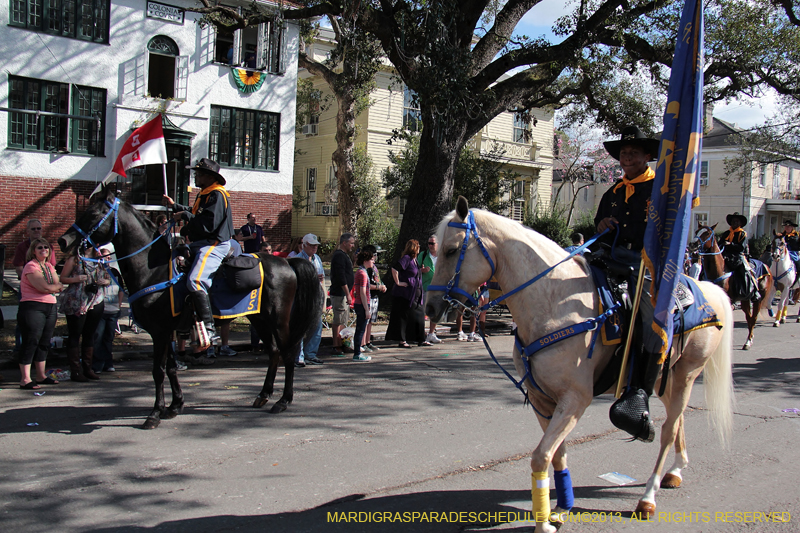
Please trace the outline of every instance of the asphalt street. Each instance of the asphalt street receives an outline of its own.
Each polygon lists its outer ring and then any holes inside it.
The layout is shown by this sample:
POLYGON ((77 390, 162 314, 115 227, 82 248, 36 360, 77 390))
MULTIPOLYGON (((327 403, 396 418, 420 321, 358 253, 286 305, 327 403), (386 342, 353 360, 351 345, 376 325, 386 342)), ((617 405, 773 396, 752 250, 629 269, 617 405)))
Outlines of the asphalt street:
MULTIPOLYGON (((188 531, 388 532, 533 531, 530 522, 514 522, 530 509, 530 455, 542 433, 528 405, 490 359, 480 343, 459 342, 449 335, 443 344, 430 348, 401 349, 385 346, 368 364, 327 357, 325 365, 297 369, 295 401, 282 415, 250 407, 264 379, 266 357, 221 358, 215 365, 179 373, 186 398, 185 413, 150 432, 139 429, 154 400, 148 360, 123 361, 98 383, 43 386, 44 396, 18 389, 14 381, 0 385, 0 528, 5 531, 188 531)), ((746 332, 741 311, 737 311, 734 355, 737 402, 733 440, 727 449, 719 444, 704 411, 702 376, 696 383, 686 416, 689 460, 681 489, 658 491, 658 517, 645 523, 630 516, 657 459, 658 443, 630 442, 607 421, 611 397, 598 397, 570 436, 569 463, 575 487, 575 509, 561 532, 647 531, 800 532, 798 441, 800 437, 800 362, 797 347, 800 325, 792 322, 774 330, 763 316, 751 351, 740 351, 746 332), (623 487, 597 477, 614 471, 636 479, 623 487)), ((510 335, 488 337, 496 353, 510 365, 510 335)), ((651 402, 657 418, 665 413, 659 402, 651 402)), ((281 371, 276 382, 277 395, 283 390, 281 371)))

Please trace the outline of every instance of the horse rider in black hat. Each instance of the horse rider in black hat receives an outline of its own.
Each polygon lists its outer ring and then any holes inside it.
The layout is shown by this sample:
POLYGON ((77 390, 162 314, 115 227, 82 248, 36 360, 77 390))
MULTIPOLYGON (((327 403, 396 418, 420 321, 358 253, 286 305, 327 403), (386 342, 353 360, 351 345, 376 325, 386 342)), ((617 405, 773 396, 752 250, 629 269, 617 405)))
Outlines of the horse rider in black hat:
MULTIPOLYGON (((646 137, 636 126, 629 126, 624 129, 619 140, 603 142, 607 152, 619 162, 625 174, 602 196, 594 222, 599 233, 610 227, 610 232, 602 237, 601 241, 611 246, 612 259, 633 267, 635 271, 628 287, 633 287, 638 277, 647 219, 647 210, 651 196, 655 172, 648 165, 658 154, 659 140, 646 137)), ((649 283, 645 281, 637 319, 631 326, 640 332, 643 346, 640 354, 638 350, 630 350, 634 355, 632 378, 627 391, 612 407, 610 417, 615 426, 646 442, 653 441, 655 430, 649 410, 649 399, 661 369, 660 358, 661 338, 650 328, 653 318, 653 305, 648 291, 649 283)))
MULTIPOLYGON (((166 203, 173 208, 173 218, 177 221, 185 221, 186 225, 180 232, 188 237, 193 258, 193 263, 188 276, 187 284, 192 296, 196 314, 205 325, 212 344, 217 338, 208 294, 212 283, 213 276, 230 250, 229 240, 234 237, 230 199, 230 195, 224 187, 226 180, 219 172, 221 166, 209 158, 202 158, 193 166, 185 167, 195 171, 196 186, 201 189, 192 207, 178 204, 168 196, 164 196, 166 203)), ((195 351, 205 350, 209 346, 198 346, 195 351)))
POLYGON ((747 218, 737 212, 726 216, 726 221, 730 227, 727 233, 721 236, 719 240, 719 246, 722 250, 722 254, 726 261, 726 265, 732 265, 738 262, 738 258, 743 254, 748 256, 747 232, 743 229, 747 224, 747 218))
POLYGON ((758 301, 761 297, 758 288, 758 281, 752 271, 749 261, 748 235, 744 228, 749 220, 743 215, 735 212, 726 216, 726 221, 730 227, 726 233, 720 236, 718 243, 725 262, 725 267, 727 271, 732 273, 731 283, 738 287, 744 287, 744 290, 729 289, 729 295, 734 299, 737 295, 747 297, 754 302, 758 301))

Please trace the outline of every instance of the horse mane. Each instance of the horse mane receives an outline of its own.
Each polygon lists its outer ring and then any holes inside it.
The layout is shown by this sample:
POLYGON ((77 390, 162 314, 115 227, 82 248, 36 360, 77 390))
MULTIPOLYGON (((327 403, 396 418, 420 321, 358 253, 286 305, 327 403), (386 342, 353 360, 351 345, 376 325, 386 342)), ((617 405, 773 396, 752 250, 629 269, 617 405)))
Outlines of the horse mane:
MULTIPOLYGON (((471 209, 481 229, 491 233, 499 231, 513 236, 528 245, 534 253, 541 256, 541 251, 546 251, 551 258, 563 259, 567 254, 560 245, 533 229, 519 222, 495 213, 481 209, 471 209)), ((436 233, 438 242, 442 242, 447 226, 457 215, 455 210, 450 213, 440 222, 436 233)))

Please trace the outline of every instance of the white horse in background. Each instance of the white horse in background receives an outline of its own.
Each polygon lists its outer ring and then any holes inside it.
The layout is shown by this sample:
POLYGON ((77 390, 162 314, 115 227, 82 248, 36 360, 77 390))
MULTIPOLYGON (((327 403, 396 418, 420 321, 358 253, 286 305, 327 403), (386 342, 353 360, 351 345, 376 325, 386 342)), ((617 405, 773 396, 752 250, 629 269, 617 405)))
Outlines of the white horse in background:
MULTIPOLYGON (((616 346, 605 346, 598 339, 592 357, 588 357, 593 332, 589 331, 549 345, 529 358, 532 375, 538 388, 528 378, 525 382, 526 396, 535 409, 544 434, 532 454, 532 515, 536 520, 536 533, 555 532, 558 514, 566 511, 560 495, 554 513, 550 512, 548 469, 552 462, 557 494, 568 493, 567 501, 572 501, 572 490, 565 488, 564 474, 568 480, 566 439, 592 400, 594 384, 611 358, 616 346)), ((492 260, 497 281, 505 292, 513 290, 567 257, 567 253, 554 242, 510 219, 481 210, 469 211, 467 200, 460 196, 456 210, 445 217, 437 232, 440 248, 436 271, 427 295, 427 316, 440 317, 449 305, 441 288, 449 283, 470 294, 492 276, 492 268, 484 253, 492 260), (464 228, 472 219, 482 245, 464 228), (459 261, 462 245, 467 247, 459 261)), ((698 329, 686 335, 683 353, 674 348, 664 394, 661 398, 668 413, 662 427, 658 457, 636 512, 649 517, 655 513, 655 496, 658 488, 678 488, 682 482, 681 471, 688 463, 685 441, 683 415, 695 380, 705 368, 704 386, 707 404, 723 445, 729 436, 732 424, 733 389, 731 367, 731 349, 733 325, 731 305, 725 291, 710 283, 700 282, 702 291, 724 326, 698 329), (673 444, 676 450, 674 463, 663 476, 666 459, 673 444)), ((588 265, 582 257, 573 257, 534 283, 505 300, 518 327, 520 341, 525 345, 598 315, 599 299, 588 265)), ((519 350, 514 346, 513 359, 517 372, 524 377, 526 372, 519 350)), ((658 392, 662 376, 656 386, 658 392)))
MULTIPOLYGON (((778 234, 773 229, 773 237, 771 247, 772 264, 770 267, 770 271, 774 279, 774 284, 767 300, 769 305, 768 309, 772 312, 772 303, 777 289, 780 288, 781 295, 774 318, 773 327, 778 327, 785 322, 790 301, 790 295, 794 284, 797 279, 797 274, 787 246, 783 236, 778 234)), ((800 315, 798 319, 800 322, 800 315)))

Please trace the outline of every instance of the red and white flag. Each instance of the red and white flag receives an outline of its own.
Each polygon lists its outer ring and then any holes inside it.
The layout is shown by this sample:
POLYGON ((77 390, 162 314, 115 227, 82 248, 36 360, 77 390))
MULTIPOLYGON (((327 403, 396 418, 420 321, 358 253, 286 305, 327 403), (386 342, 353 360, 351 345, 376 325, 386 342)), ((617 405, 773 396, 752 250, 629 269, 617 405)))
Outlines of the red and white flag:
POLYGON ((133 131, 129 138, 125 141, 113 167, 111 171, 126 178, 126 170, 143 165, 158 164, 164 164, 168 162, 162 124, 162 119, 160 114, 147 123, 133 131))

